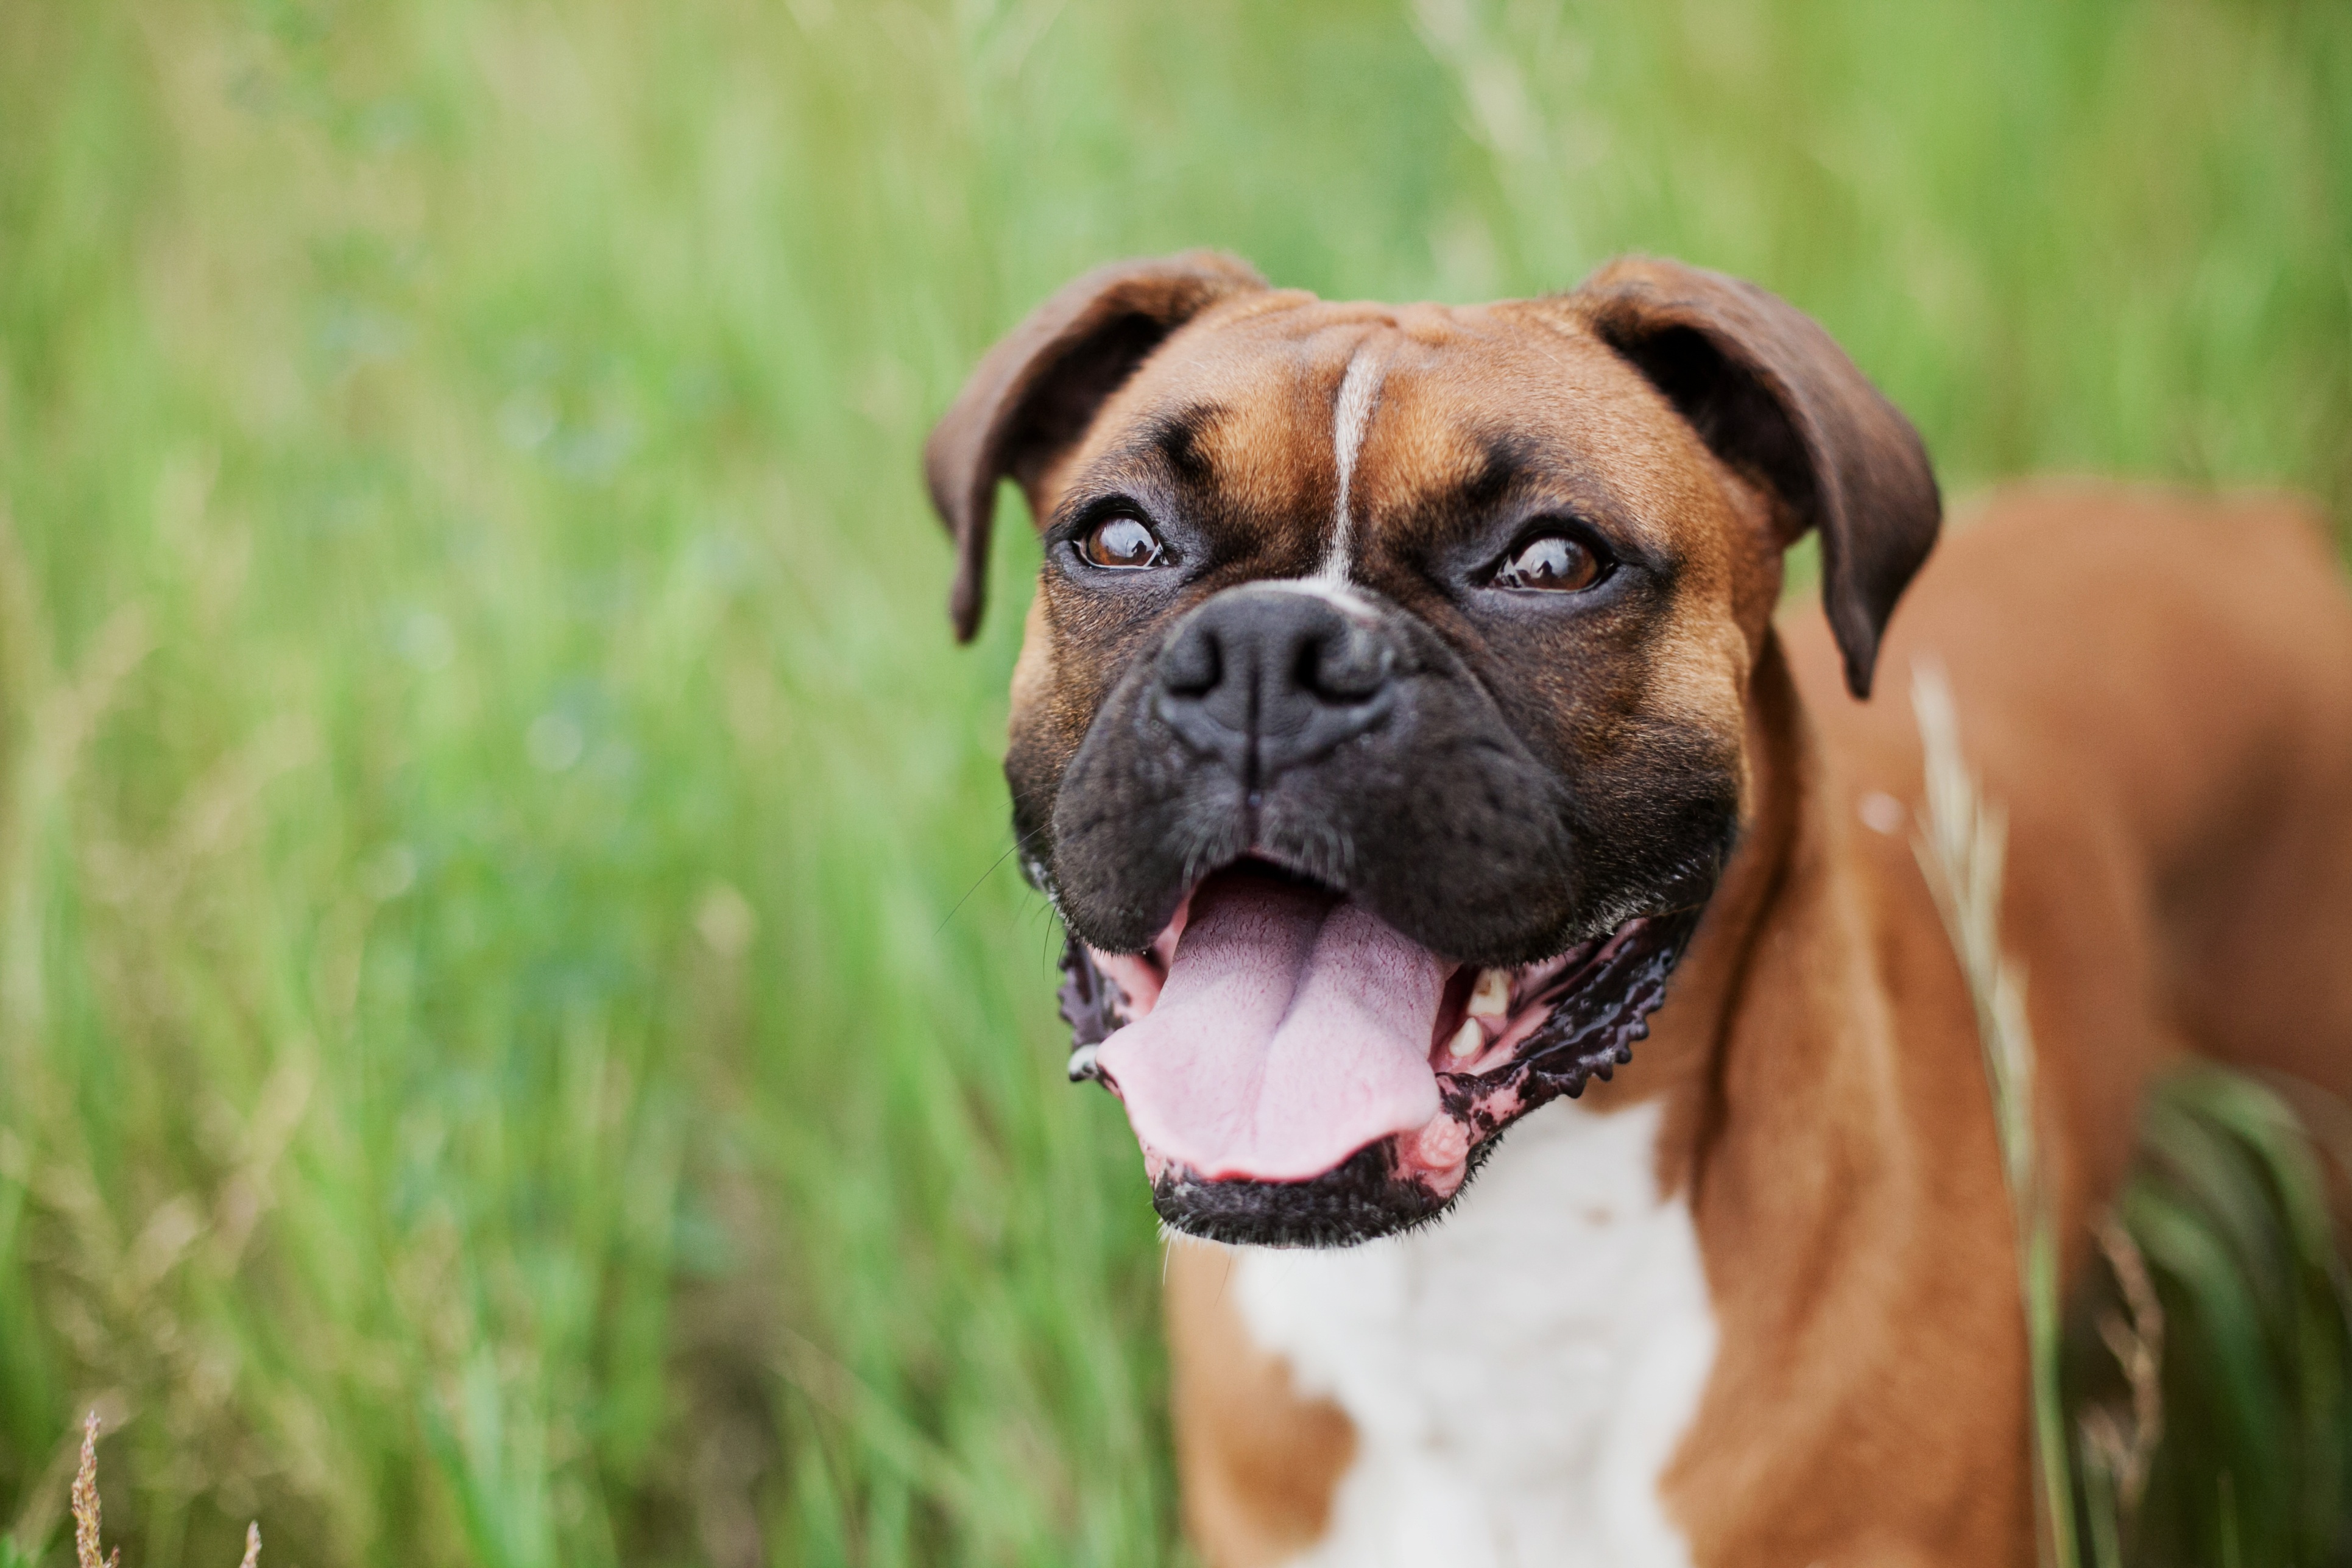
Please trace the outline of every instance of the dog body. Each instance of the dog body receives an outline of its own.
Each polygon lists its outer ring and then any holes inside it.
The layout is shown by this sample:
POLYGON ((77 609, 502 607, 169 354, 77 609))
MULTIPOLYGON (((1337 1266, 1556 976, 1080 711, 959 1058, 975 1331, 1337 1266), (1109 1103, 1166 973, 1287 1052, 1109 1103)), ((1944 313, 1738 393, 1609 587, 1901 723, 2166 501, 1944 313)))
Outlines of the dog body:
POLYGON ((1919 747, 1901 686, 1865 704, 1874 668, 1947 668, 1970 760, 2011 825, 2003 938, 2028 974, 2045 1139, 2068 1247, 2123 1172, 2147 1074, 2183 1048, 2289 1069, 2344 1089, 2352 1032, 2352 612, 2316 531, 2287 505, 2048 489, 2000 500, 1921 572, 1940 513, 1917 440, 1811 322, 1748 286, 1667 263, 1621 263, 1564 298, 1467 310, 1333 305, 1265 289, 1235 262, 1202 255, 1108 270, 1072 286, 991 355, 932 441, 931 485, 965 552, 956 613, 968 632, 998 477, 1024 483, 1048 552, 1015 682, 1011 779, 1024 864, 1071 926, 1075 1076, 1100 1075, 1127 1103, 1164 1218, 1193 1235, 1341 1250, 1171 1246, 1168 1295, 1180 1456, 1193 1535, 1213 1563, 1979 1564, 2031 1559, 2023 1342, 2009 1215, 1970 1001, 1911 848, 1919 747), (1775 625, 1782 549, 1809 527, 1822 532, 1826 615, 1775 625))

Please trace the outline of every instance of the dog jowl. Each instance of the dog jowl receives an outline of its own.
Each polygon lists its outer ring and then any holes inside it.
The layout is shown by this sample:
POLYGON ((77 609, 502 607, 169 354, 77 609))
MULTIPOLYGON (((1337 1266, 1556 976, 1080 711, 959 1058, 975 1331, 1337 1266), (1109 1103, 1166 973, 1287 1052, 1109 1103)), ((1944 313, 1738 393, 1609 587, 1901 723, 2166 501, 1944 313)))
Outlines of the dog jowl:
POLYGON ((1331 1246, 1404 1228, 1441 1212, 1513 1119, 1628 1060, 1739 834, 1747 788, 1744 693, 1780 582, 1780 552, 1809 527, 1823 533, 1825 596, 1856 691, 1864 691, 1886 611, 1935 536, 1935 489, 1915 436, 1809 320, 1748 286, 1664 262, 1618 263, 1571 296, 1468 309, 1335 304, 1267 287, 1230 258, 1202 254, 1107 268, 1065 289, 986 358, 930 441, 929 479, 963 556, 953 605, 960 634, 975 627, 996 484, 1014 478, 1044 530, 1045 560, 1016 677, 1008 774, 1023 864, 1067 923, 1074 1077, 1096 1077, 1123 1100, 1169 1224, 1215 1239, 1331 1246))

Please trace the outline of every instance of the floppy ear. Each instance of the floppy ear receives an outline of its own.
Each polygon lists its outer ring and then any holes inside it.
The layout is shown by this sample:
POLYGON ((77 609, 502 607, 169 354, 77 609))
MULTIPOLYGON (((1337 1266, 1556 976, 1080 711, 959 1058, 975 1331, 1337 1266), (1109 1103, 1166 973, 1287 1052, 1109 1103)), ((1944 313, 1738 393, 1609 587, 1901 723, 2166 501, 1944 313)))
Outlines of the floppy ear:
POLYGON ((999 479, 1010 475, 1035 500, 1035 485, 1054 459, 1077 441, 1101 405, 1170 334, 1207 307, 1229 296, 1265 289, 1265 280, 1244 262, 1220 252, 1196 250, 1171 257, 1116 263, 1096 269, 1065 286, 986 354, 925 444, 926 474, 932 502, 958 545, 959 563, 950 607, 957 638, 968 642, 978 628, 985 586, 985 564, 999 479))
POLYGON ((1867 698, 1881 635, 1899 596, 1932 549, 1940 522, 1940 499, 1932 469, 1918 434, 1815 321, 1785 301, 1741 279, 1663 259, 1626 257, 1602 266, 1568 300, 1595 332, 1658 386, 1720 459, 1766 488, 1778 500, 1785 545, 1812 526, 1821 531, 1825 605, 1853 695, 1867 698))

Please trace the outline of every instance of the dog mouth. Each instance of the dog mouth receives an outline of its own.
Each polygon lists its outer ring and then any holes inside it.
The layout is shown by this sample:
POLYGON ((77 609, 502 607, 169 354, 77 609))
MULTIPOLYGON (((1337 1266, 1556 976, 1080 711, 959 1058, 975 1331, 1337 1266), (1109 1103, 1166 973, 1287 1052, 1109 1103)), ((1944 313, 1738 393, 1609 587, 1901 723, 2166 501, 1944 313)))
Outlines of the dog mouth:
POLYGON ((1199 881, 1149 951, 1134 955, 1106 954, 1072 939, 1064 958, 1063 1014, 1073 1028, 1072 1079, 1097 1079, 1120 1099, 1145 1156, 1157 1209, 1172 1227, 1213 1239, 1279 1245, 1342 1245, 1427 1222, 1449 1205, 1504 1129, 1528 1111, 1627 1063, 1699 918, 1696 907, 1639 914, 1548 961, 1507 969, 1450 962, 1388 925, 1337 890, 1245 858, 1199 881))

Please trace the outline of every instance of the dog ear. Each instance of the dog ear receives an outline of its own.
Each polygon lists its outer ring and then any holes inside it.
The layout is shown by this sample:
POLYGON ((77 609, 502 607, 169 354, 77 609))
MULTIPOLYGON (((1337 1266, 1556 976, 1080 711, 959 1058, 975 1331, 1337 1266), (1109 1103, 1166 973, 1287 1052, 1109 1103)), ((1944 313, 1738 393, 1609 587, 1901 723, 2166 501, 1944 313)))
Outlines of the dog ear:
POLYGON ((1719 458, 1766 488, 1779 500, 1786 545, 1811 526, 1821 531, 1825 606, 1853 695, 1867 698, 1881 635, 1899 596, 1932 549, 1939 528, 1941 499, 1919 435, 1815 321, 1785 301, 1746 281, 1661 258, 1626 258, 1605 264, 1568 299, 1593 331, 1657 386, 1719 458))
POLYGON ((1053 460, 1077 441, 1099 407, 1168 336, 1202 310, 1229 296, 1265 289, 1265 280, 1244 262, 1219 252, 1198 250, 1170 257, 1116 263, 1096 269, 1066 285, 987 353, 932 432, 925 447, 926 476, 932 502, 958 545, 959 563, 950 607, 958 641, 969 641, 978 627, 985 588, 985 567, 998 482, 1010 475, 1035 500, 1035 486, 1053 460))

